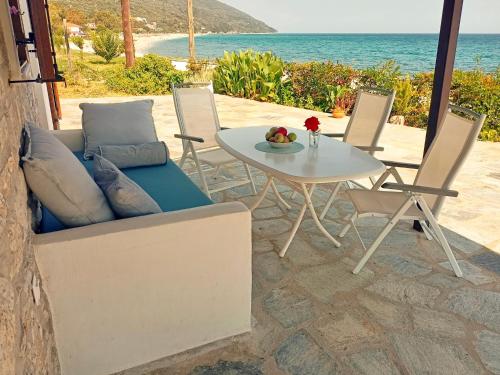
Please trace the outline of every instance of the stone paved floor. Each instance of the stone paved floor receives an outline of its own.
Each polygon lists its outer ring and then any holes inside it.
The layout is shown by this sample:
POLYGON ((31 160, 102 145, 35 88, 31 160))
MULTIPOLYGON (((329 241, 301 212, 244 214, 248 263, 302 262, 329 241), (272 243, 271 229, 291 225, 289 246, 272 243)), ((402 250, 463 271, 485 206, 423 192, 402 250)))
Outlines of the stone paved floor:
MULTIPOLYGON (((441 248, 412 229, 409 223, 401 223, 387 238, 360 274, 356 276, 350 272, 362 254, 361 246, 351 230, 343 240, 341 248, 335 248, 318 230, 310 217, 306 217, 285 257, 279 259, 277 251, 283 243, 303 200, 299 195, 291 201, 289 187, 279 185, 283 195, 293 206, 290 211, 284 210, 270 192, 253 216, 253 273, 252 332, 126 371, 120 375, 250 375, 403 374, 500 374, 500 256, 452 231, 445 231, 466 277, 462 279, 454 278, 441 248)), ((325 220, 326 228, 336 234, 353 208, 342 193, 325 220)), ((216 194, 215 201, 240 200, 248 205, 253 198, 247 186, 216 194)), ((360 220, 360 234, 368 242, 381 228, 385 221, 378 219, 360 220)), ((315 207, 321 208, 327 197, 327 192, 319 188, 314 198, 315 207)), ((257 177, 258 185, 262 186, 264 178, 260 173, 257 177)))
MULTIPOLYGON (((227 375, 420 374, 500 374, 500 256, 485 247, 498 249, 499 223, 498 207, 500 199, 498 145, 479 143, 457 184, 466 197, 445 209, 441 218, 450 229, 445 232, 465 274, 463 279, 454 278, 442 249, 412 229, 409 223, 402 223, 389 235, 361 273, 356 276, 350 272, 363 253, 352 231, 343 239, 341 248, 335 248, 319 232, 307 215, 285 258, 279 258, 277 253, 298 212, 302 199, 299 195, 292 202, 289 188, 283 185, 278 186, 293 207, 288 212, 278 205, 272 193, 253 214, 253 273, 252 332, 125 371, 120 375, 227 375)), ((230 98, 217 97, 223 125, 276 124, 297 124, 312 112, 230 98)), ((383 142, 393 156, 401 160, 417 160, 423 141, 423 131, 390 125, 383 142)), ((155 116, 160 137, 167 140, 175 157, 179 152, 179 145, 172 140, 175 118, 169 97, 158 98, 155 116)), ((324 224, 333 235, 337 233, 353 208, 342 193, 328 214, 324 224)), ((215 201, 240 200, 247 204, 253 199, 247 186, 216 194, 215 201)), ((379 219, 360 220, 360 233, 364 240, 372 240, 385 221, 379 219)), ((79 127, 75 101, 63 101, 64 128, 79 127)), ((327 131, 337 131, 346 125, 320 115, 327 131)), ((328 193, 320 188, 315 192, 314 203, 320 210, 328 193)), ((263 176, 254 170, 259 187, 263 184, 263 176)), ((233 169, 230 174, 242 173, 233 169)))
MULTIPOLYGON (((440 220, 443 225, 488 248, 500 253, 500 174, 500 143, 478 142, 452 187, 460 192, 459 198, 448 199, 443 209, 440 220)), ((308 116, 315 115, 321 119, 323 132, 342 132, 347 124, 347 118, 337 120, 324 113, 317 112, 267 103, 216 95, 216 99, 220 120, 223 126, 234 127, 264 125, 283 125, 291 127, 301 127, 308 116)), ((381 146, 385 146, 385 151, 376 155, 382 159, 416 162, 421 161, 425 132, 421 129, 392 125, 387 125, 381 137, 381 146)), ((155 102, 153 113, 159 137, 167 142, 174 158, 181 156, 181 142, 173 136, 179 131, 173 103, 172 96, 157 96, 152 98, 155 102)), ((81 112, 77 105, 85 99, 63 99, 61 103, 63 115, 62 128, 81 128, 81 112)), ((135 100, 141 98, 121 97, 119 98, 93 98, 88 100, 94 102, 114 102, 135 100)), ((401 170, 404 180, 408 182, 413 181, 414 171, 401 170)))

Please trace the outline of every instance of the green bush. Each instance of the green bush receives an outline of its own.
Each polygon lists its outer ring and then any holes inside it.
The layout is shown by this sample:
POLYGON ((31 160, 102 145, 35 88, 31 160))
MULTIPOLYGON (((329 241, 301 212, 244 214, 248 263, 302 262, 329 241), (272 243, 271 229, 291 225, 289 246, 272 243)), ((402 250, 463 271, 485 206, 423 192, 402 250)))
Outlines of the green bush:
POLYGON ((110 73, 106 79, 106 85, 112 90, 122 92, 133 95, 159 95, 171 93, 171 85, 182 83, 186 74, 175 70, 169 59, 153 54, 148 54, 141 58, 136 59, 135 65, 131 68, 127 69, 123 66, 121 66, 110 73))
POLYGON ((222 94, 264 101, 279 101, 278 95, 282 81, 284 70, 284 64, 282 60, 274 55, 270 52, 261 53, 250 50, 237 52, 225 52, 222 58, 217 59, 217 66, 213 72, 214 87, 215 91, 222 94))
POLYGON ((123 51, 123 41, 120 39, 118 34, 112 31, 108 30, 100 30, 93 35, 92 40, 92 47, 97 55, 101 57, 108 63, 113 59, 119 56, 123 51))

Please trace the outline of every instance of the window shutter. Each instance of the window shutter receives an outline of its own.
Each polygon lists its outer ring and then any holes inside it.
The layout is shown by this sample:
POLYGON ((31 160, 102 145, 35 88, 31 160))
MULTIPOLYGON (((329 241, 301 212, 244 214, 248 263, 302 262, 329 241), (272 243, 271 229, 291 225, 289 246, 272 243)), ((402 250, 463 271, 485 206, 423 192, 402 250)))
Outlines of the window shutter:
POLYGON ((35 36, 35 46, 40 69, 40 73, 42 80, 55 80, 57 75, 55 61, 55 51, 53 51, 53 47, 51 39, 50 23, 48 15, 48 6, 45 0, 28 0, 33 31, 35 36))

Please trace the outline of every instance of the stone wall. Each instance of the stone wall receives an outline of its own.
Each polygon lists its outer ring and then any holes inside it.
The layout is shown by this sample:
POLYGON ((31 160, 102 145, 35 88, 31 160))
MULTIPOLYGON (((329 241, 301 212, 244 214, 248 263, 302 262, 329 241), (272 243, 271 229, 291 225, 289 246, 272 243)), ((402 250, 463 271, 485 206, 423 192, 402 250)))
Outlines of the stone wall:
POLYGON ((6 45, 0 32, 0 375, 23 374, 60 374, 48 302, 43 292, 37 305, 32 289, 33 279, 40 280, 31 244, 32 232, 32 217, 27 189, 22 171, 18 164, 18 154, 22 125, 27 121, 37 123, 40 116, 32 84, 8 85, 9 72, 5 49, 6 45))

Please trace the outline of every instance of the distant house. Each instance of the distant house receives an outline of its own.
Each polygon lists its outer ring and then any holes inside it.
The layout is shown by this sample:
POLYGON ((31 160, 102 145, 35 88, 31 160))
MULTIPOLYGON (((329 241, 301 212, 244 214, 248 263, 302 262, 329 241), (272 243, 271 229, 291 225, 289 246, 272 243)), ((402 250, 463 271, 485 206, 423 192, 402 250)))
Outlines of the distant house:
POLYGON ((89 30, 96 30, 96 28, 97 28, 95 23, 87 23, 86 26, 89 30))
POLYGON ((67 24, 67 29, 70 36, 83 35, 84 35, 83 29, 82 26, 69 22, 67 24))

